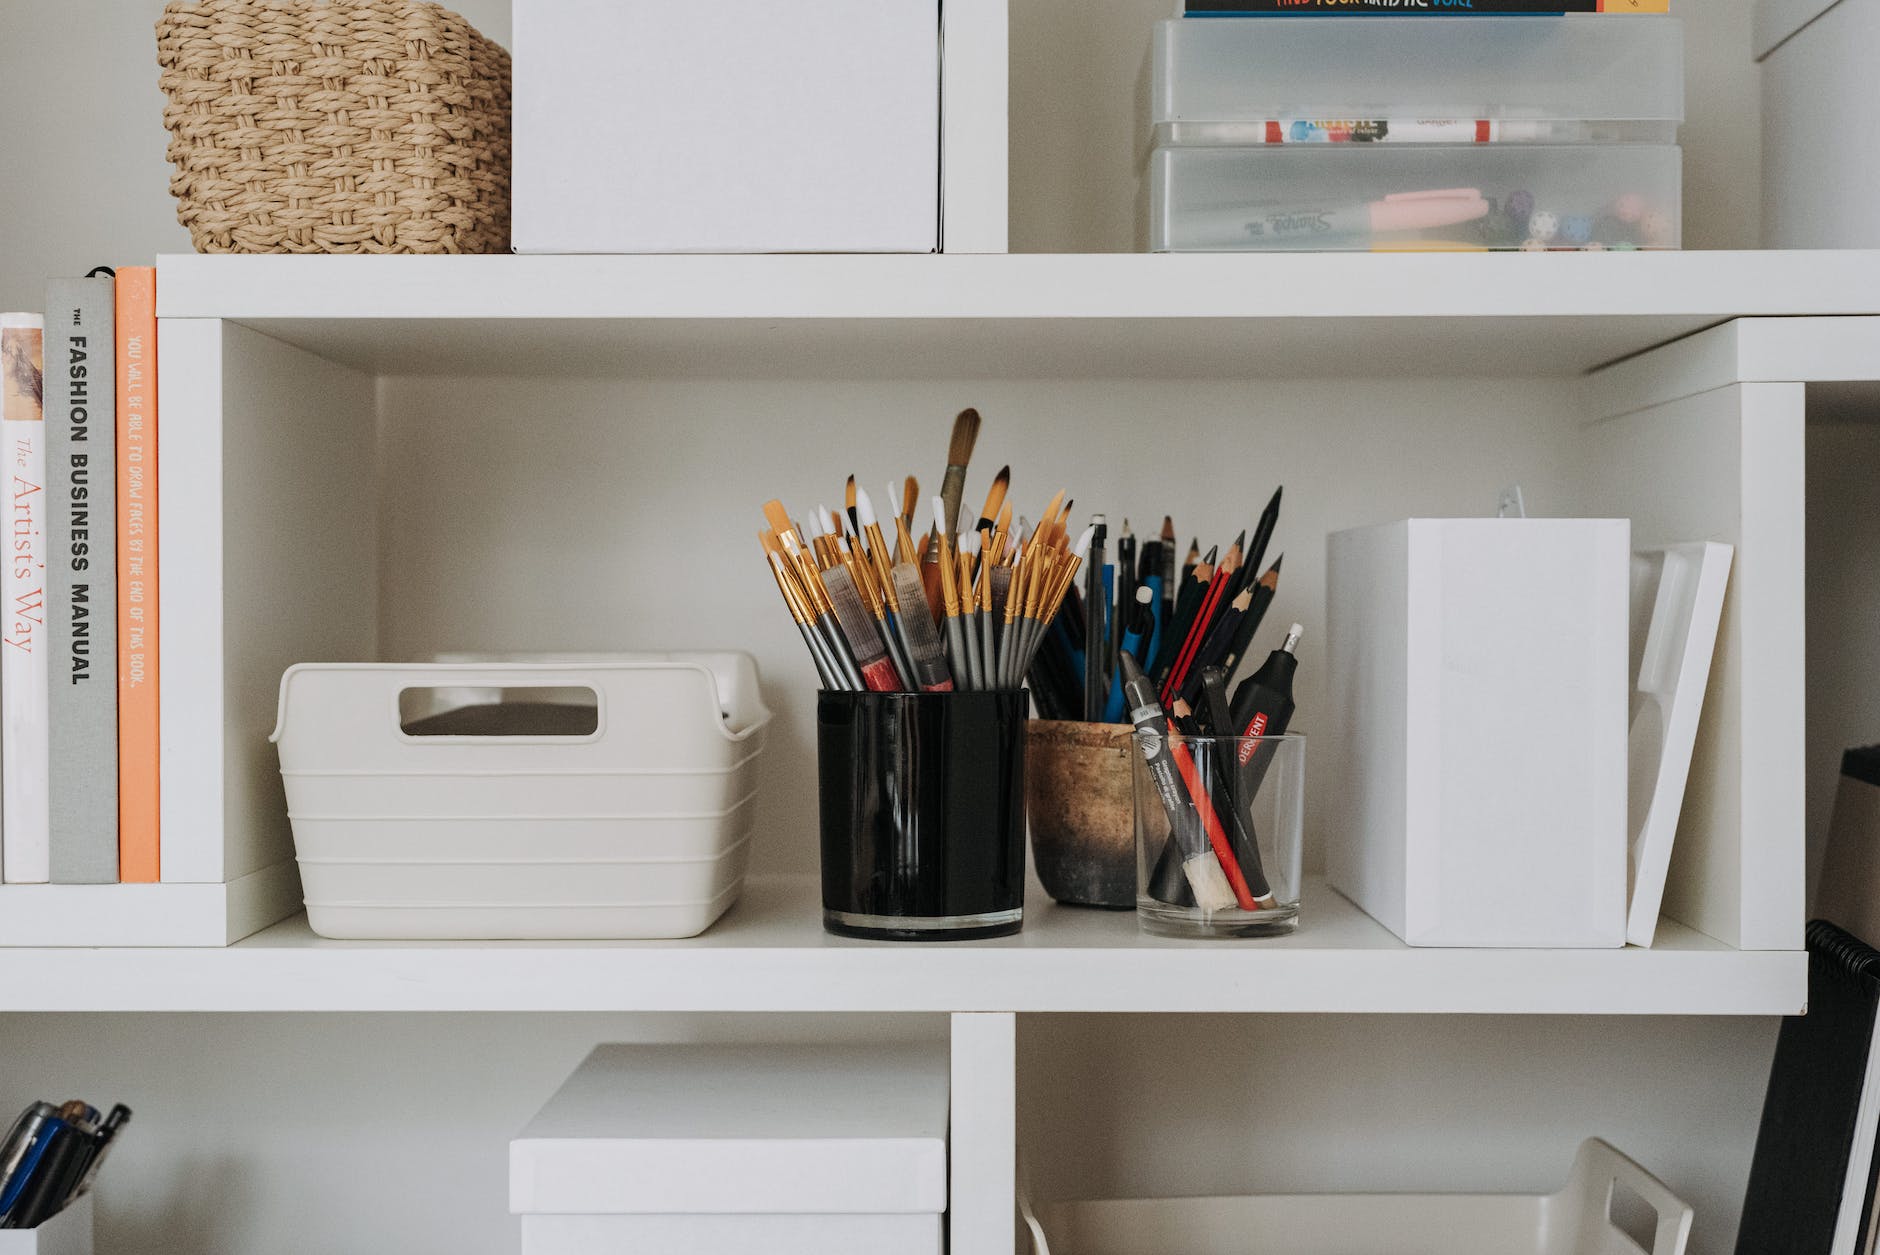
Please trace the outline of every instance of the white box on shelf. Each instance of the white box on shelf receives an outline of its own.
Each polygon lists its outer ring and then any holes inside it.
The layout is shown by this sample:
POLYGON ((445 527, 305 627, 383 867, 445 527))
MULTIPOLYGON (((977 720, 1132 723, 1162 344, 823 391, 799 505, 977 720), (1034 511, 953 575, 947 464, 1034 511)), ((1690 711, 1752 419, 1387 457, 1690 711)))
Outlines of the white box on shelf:
POLYGON ((512 242, 517 252, 933 252, 940 239, 940 8, 938 0, 719 0, 707 5, 658 0, 518 0, 514 7, 512 242))
POLYGON ((1624 944, 1626 927, 1629 522, 1625 520, 1415 519, 1334 534, 1329 541, 1327 623, 1333 752, 1344 756, 1328 838, 1327 869, 1334 885, 1412 946, 1616 947, 1624 944))
POLYGON ((912 1047, 599 1045, 510 1145, 510 1210, 520 1214, 605 1215, 680 1214, 940 1214, 946 1210, 949 1065, 945 1049, 912 1047))
POLYGON ((89 1193, 71 1202, 61 1211, 34 1229, 0 1230, 0 1255, 92 1255, 94 1248, 94 1222, 93 1195, 89 1193))
POLYGON ((628 1255, 633 1252, 683 1252, 687 1255, 896 1255, 943 1255, 945 1244, 942 1214, 825 1214, 791 1215, 764 1214, 526 1215, 522 1217, 522 1255, 628 1255))

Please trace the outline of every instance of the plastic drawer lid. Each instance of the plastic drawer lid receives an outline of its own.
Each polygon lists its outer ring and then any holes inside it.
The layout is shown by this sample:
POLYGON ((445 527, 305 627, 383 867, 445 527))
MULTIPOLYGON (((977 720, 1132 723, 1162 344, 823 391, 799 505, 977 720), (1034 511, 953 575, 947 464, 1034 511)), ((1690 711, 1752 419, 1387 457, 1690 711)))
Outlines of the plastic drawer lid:
POLYGON ((289 715, 289 697, 297 677, 305 675, 376 676, 402 687, 480 689, 529 686, 531 678, 555 675, 565 677, 568 685, 580 684, 580 674, 607 675, 637 671, 691 671, 703 675, 715 700, 704 718, 726 740, 734 743, 750 737, 768 724, 772 715, 762 701, 755 661, 747 654, 732 651, 710 652, 679 651, 658 653, 604 654, 456 654, 440 656, 437 661, 414 663, 301 663, 288 667, 280 681, 276 724, 268 739, 278 745, 286 731, 289 715))
POLYGON ((1682 122, 1684 114, 1682 22, 1677 17, 1639 16, 1600 20, 1570 17, 1473 16, 1427 21, 1358 17, 1277 19, 1171 19, 1155 23, 1149 123, 1222 122, 1293 118, 1446 118, 1572 122, 1682 122))

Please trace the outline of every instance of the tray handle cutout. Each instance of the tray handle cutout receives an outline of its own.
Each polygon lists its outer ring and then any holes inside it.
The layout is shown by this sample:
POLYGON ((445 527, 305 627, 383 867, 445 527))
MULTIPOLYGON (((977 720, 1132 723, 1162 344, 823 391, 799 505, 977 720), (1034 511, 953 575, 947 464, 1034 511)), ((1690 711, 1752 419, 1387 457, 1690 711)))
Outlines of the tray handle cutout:
POLYGON ((503 686, 434 685, 401 687, 398 696, 399 729, 406 737, 493 738, 592 738, 600 727, 600 698, 596 689, 585 686, 503 686))
POLYGON ((1573 1180, 1565 1194, 1578 1197, 1594 1215, 1582 1213, 1581 1232, 1603 1231, 1606 1241, 1595 1249, 1601 1252, 1642 1251, 1649 1255, 1684 1255, 1692 1223, 1693 1210, 1641 1166, 1599 1138, 1591 1138, 1582 1143, 1574 1167, 1573 1180))

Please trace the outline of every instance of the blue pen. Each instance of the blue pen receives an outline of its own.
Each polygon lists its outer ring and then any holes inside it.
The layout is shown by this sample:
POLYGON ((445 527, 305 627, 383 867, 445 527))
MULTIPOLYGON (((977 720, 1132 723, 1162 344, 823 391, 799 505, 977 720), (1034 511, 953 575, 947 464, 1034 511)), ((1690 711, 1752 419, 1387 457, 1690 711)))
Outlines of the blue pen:
MULTIPOLYGON (((1154 622, 1151 604, 1155 597, 1154 589, 1146 582, 1136 589, 1136 602, 1125 625, 1119 651, 1137 658, 1142 657, 1144 641, 1153 630, 1154 622)), ((1103 722, 1114 723, 1121 721, 1124 714, 1126 701, 1122 679, 1122 669, 1120 664, 1116 669, 1103 717, 1103 722)))
POLYGON ((56 1134, 67 1126, 63 1120, 55 1116, 44 1120, 16 1168, 0 1188, 0 1215, 10 1211, 27 1185, 56 1134))

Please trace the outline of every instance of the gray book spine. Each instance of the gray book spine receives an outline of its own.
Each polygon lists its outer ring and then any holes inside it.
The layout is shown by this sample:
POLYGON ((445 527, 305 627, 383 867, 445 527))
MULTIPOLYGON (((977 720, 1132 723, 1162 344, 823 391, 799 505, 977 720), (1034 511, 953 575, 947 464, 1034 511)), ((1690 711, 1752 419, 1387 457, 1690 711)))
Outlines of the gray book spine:
POLYGON ((51 880, 55 883, 110 883, 119 880, 116 585, 116 441, 114 283, 109 276, 52 280, 48 286, 44 359, 49 505, 50 745, 51 880))

